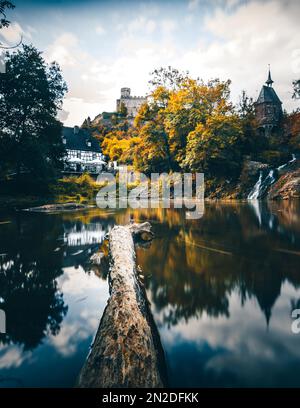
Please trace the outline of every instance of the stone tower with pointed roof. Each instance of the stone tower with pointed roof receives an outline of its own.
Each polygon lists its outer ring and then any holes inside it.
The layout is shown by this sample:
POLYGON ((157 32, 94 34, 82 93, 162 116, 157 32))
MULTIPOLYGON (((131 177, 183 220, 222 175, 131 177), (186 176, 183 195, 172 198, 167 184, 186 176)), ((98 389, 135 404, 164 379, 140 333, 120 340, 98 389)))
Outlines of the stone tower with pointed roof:
POLYGON ((258 129, 264 132, 265 136, 269 136, 274 128, 278 125, 282 117, 282 103, 276 93, 272 85, 274 81, 272 80, 271 76, 270 67, 269 69, 268 78, 265 85, 263 85, 258 98, 255 104, 255 114, 258 125, 258 129))

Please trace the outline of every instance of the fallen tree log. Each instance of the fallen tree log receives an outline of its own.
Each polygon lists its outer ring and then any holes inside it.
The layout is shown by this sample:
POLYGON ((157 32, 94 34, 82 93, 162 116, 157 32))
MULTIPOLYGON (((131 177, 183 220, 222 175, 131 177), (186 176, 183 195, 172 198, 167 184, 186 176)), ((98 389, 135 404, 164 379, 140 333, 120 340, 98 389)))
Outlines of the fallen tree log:
POLYGON ((77 386, 82 387, 162 387, 166 385, 166 374, 164 354, 157 329, 152 316, 144 287, 137 274, 134 240, 149 239, 153 236, 149 222, 141 224, 131 224, 127 226, 115 226, 109 234, 109 245, 110 267, 109 275, 110 297, 102 318, 93 344, 89 355, 80 373, 77 386))

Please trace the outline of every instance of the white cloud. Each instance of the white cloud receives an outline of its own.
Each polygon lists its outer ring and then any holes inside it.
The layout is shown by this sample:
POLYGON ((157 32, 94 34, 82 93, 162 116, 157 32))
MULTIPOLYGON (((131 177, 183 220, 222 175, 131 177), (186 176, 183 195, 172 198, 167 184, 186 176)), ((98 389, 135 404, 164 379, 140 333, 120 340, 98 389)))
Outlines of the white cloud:
POLYGON ((66 110, 62 109, 58 112, 58 118, 61 122, 65 122, 68 118, 69 116, 69 112, 65 111, 66 110))
MULTIPOLYGON (((114 109, 114 105, 111 105, 109 109, 109 103, 112 103, 107 100, 107 104, 93 103, 89 103, 80 98, 70 98, 66 97, 64 101, 63 107, 69 114, 65 121, 64 120, 65 125, 70 126, 78 125, 79 127, 83 123, 84 119, 89 116, 93 118, 100 113, 105 110, 110 110, 114 109)), ((113 97, 111 94, 110 98, 112 101, 113 97)))
POLYGON ((177 27, 177 23, 174 20, 170 19, 164 19, 161 23, 162 30, 164 34, 168 35, 175 31, 177 27))
POLYGON ((228 9, 232 9, 240 4, 240 0, 226 0, 226 5, 228 9))
POLYGON ((290 110, 296 107, 297 103, 291 99, 292 92, 291 81, 299 76, 300 66, 300 36, 298 18, 300 11, 300 4, 293 1, 270 0, 266 2, 252 1, 241 3, 237 0, 218 0, 213 10, 201 23, 201 33, 194 30, 193 41, 181 41, 189 27, 199 26, 196 8, 203 6, 201 1, 191 1, 185 15, 181 16, 183 23, 156 11, 148 14, 147 9, 140 15, 140 10, 129 20, 117 18, 110 39, 114 56, 106 50, 100 58, 93 53, 94 49, 82 48, 78 39, 73 33, 65 33, 57 38, 47 51, 47 55, 56 60, 62 65, 64 74, 69 86, 69 93, 63 108, 70 113, 66 121, 68 125, 80 124, 86 116, 94 116, 102 111, 115 109, 115 102, 122 86, 130 86, 134 94, 141 95, 147 92, 147 82, 151 71, 157 67, 171 65, 177 68, 190 71, 193 76, 207 79, 219 77, 223 80, 232 79, 232 97, 235 102, 243 88, 255 98, 266 79, 268 64, 271 64, 274 86, 286 109, 290 110), (117 33, 117 39, 111 39, 117 33))
POLYGON ((106 31, 103 26, 99 24, 96 28, 96 33, 99 35, 103 35, 107 32, 106 31))
POLYGON ((199 0, 189 0, 188 3, 188 10, 193 11, 197 8, 200 2, 199 0))
POLYGON ((233 82, 232 87, 234 98, 243 88, 255 97, 266 79, 268 64, 271 64, 275 88, 287 109, 295 108, 295 103, 291 99, 291 82, 296 77, 295 66, 295 50, 299 49, 300 37, 298 19, 294 16, 299 16, 300 6, 294 2, 282 3, 278 1, 270 1, 265 3, 257 1, 239 6, 234 12, 229 14, 223 9, 217 9, 214 15, 208 17, 205 21, 205 29, 213 35, 214 39, 211 43, 199 42, 196 47, 186 52, 182 59, 184 66, 192 72, 206 78, 219 76, 223 79, 231 78, 233 82))
POLYGON ((0 43, 2 43, 6 46, 13 46, 19 43, 21 39, 22 38, 31 40, 31 31, 29 30, 23 30, 23 29, 19 23, 15 22, 13 22, 10 26, 1 30, 0 39, 0 43))
POLYGON ((146 26, 145 25, 147 33, 153 33, 156 27, 156 22, 153 20, 148 20, 146 26))
POLYGON ((50 45, 46 51, 46 59, 49 61, 56 61, 63 67, 72 67, 76 65, 84 56, 83 52, 79 51, 79 40, 73 33, 67 32, 56 38, 54 42, 50 45))
POLYGON ((119 28, 124 30, 122 35, 135 34, 152 34, 155 30, 157 25, 154 19, 143 17, 145 16, 138 16, 138 17, 129 22, 128 25, 120 25, 119 28))

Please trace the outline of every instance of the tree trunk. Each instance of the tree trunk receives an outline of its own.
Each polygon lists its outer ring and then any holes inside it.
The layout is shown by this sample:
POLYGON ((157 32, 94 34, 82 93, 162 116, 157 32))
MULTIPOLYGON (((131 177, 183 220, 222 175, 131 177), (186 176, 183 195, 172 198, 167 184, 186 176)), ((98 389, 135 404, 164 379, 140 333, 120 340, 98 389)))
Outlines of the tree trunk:
POLYGON ((110 298, 103 315, 90 353, 80 373, 77 386, 82 387, 163 387, 166 383, 166 373, 164 355, 157 329, 153 320, 144 288, 138 277, 135 258, 134 239, 139 239, 143 236, 149 237, 152 233, 150 223, 132 224, 128 226, 115 226, 110 233, 109 240, 110 270, 109 274, 110 298))

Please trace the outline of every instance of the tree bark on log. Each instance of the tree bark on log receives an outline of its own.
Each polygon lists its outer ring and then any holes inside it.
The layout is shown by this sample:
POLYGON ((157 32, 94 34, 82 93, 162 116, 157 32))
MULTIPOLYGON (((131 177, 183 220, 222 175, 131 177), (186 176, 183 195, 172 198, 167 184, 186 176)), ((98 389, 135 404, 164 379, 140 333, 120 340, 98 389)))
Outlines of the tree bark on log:
POLYGON ((109 387, 162 387, 166 385, 166 372, 164 354, 161 344, 159 334, 152 316, 144 287, 137 273, 134 240, 153 237, 150 223, 134 224, 126 226, 115 226, 109 234, 109 245, 110 267, 109 277, 110 297, 102 318, 93 344, 89 355, 80 373, 77 384, 78 387, 94 387, 98 388, 109 387))

